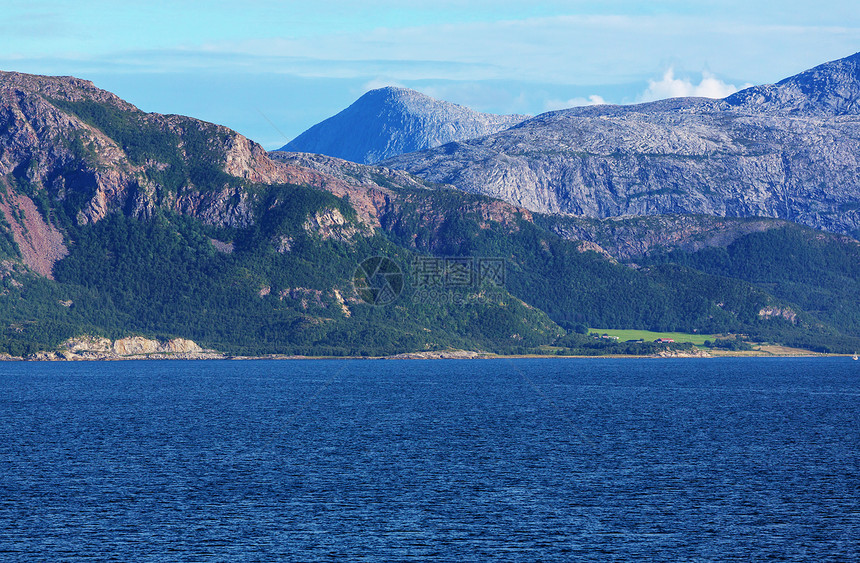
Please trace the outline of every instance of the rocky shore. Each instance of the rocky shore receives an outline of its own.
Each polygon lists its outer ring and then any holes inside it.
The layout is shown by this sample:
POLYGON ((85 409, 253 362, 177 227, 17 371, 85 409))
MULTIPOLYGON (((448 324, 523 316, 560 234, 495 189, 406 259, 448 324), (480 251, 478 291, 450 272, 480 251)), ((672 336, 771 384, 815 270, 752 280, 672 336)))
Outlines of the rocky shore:
POLYGON ((382 359, 478 359, 494 357, 496 356, 482 352, 459 350, 450 350, 446 351, 436 351, 418 352, 404 353, 393 356, 385 357, 382 359))
MULTIPOLYGON (((105 360, 162 359, 221 359, 227 357, 217 351, 204 349, 191 340, 177 338, 166 341, 161 341, 139 337, 130 337, 114 340, 103 338, 86 336, 71 339, 60 345, 56 351, 42 351, 26 358, 26 360, 41 361, 72 361, 105 360)), ((23 359, 10 357, 1 359, 23 359)))

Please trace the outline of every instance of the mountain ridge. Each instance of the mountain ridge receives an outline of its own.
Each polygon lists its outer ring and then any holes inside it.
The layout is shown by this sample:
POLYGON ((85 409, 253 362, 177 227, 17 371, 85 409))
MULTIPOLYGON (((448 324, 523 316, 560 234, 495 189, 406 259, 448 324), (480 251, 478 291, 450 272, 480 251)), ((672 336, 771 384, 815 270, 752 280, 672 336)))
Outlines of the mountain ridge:
POLYGON ((443 147, 396 156, 380 163, 388 167, 402 169, 437 183, 451 184, 467 192, 482 193, 538 212, 576 214, 591 217, 672 214, 702 214, 731 217, 774 217, 838 233, 855 234, 860 230, 860 184, 856 179, 860 164, 860 119, 855 97, 860 90, 859 54, 814 68, 771 86, 753 87, 722 100, 681 98, 628 106, 597 106, 557 111, 536 116, 509 129, 481 138, 451 143, 443 147), (814 106, 814 100, 825 100, 822 107, 814 106))
POLYGON ((844 58, 822 64, 782 80, 774 84, 750 87, 724 98, 724 102, 733 108, 770 114, 831 116, 860 114, 860 52, 844 58))

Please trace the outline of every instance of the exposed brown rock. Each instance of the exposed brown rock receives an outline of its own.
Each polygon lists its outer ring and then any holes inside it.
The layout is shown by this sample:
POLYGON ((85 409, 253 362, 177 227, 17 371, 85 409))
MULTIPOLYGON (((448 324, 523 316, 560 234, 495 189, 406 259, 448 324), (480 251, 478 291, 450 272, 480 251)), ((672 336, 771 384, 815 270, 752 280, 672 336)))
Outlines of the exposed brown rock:
POLYGON ((139 337, 129 337, 112 341, 106 338, 86 336, 71 339, 60 345, 56 352, 41 352, 28 359, 39 360, 111 360, 134 359, 198 359, 221 358, 225 356, 212 350, 205 350, 191 340, 177 338, 166 341, 160 341, 139 337))
POLYGON ((324 209, 316 213, 308 218, 303 227, 309 233, 319 235, 323 240, 332 239, 343 242, 347 242, 351 240, 358 234, 364 232, 360 227, 346 219, 338 209, 324 209))
POLYGON ((781 318, 789 321, 793 324, 796 324, 797 320, 797 313, 788 307, 777 307, 769 306, 761 309, 758 314, 759 318, 766 319, 781 318))
POLYGON ((6 222, 10 225, 13 236, 25 264, 39 274, 52 279, 53 264, 68 254, 68 249, 64 243, 63 236, 56 227, 46 222, 31 199, 24 194, 12 194, 6 181, 0 178, 0 209, 6 222))
POLYGON ((227 254, 231 254, 234 250, 234 244, 231 242, 226 242, 215 239, 209 239, 214 248, 219 251, 227 254))
POLYGON ((348 318, 352 316, 352 312, 351 311, 346 304, 346 303, 339 290, 335 288, 332 292, 336 302, 340 304, 342 311, 345 317, 348 318))
POLYGON ((586 252, 590 251, 595 252, 603 256, 612 262, 617 262, 614 256, 613 256, 599 245, 595 243, 587 241, 581 241, 577 249, 581 252, 586 252))

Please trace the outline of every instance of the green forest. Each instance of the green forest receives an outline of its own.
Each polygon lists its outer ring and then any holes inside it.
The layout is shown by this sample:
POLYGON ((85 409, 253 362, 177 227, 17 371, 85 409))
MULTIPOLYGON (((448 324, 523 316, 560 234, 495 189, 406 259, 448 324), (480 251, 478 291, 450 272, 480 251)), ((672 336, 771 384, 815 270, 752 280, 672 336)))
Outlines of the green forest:
POLYGON ((751 340, 775 342, 821 351, 846 352, 856 347, 857 314, 849 305, 857 302, 857 264, 846 249, 836 251, 801 230, 783 230, 747 236, 727 248, 659 256, 638 269, 616 263, 519 218, 514 226, 484 221, 453 193, 425 191, 423 204, 438 210, 441 221, 421 226, 420 213, 406 204, 382 231, 342 241, 321 238, 302 227, 307 217, 320 209, 335 208, 354 221, 355 211, 332 194, 303 186, 269 186, 261 208, 268 209, 254 226, 246 229, 211 228, 195 219, 162 211, 147 219, 136 219, 116 211, 94 225, 74 227, 69 255, 55 265, 54 281, 30 275, 20 288, 6 276, 0 314, 9 321, 0 350, 17 356, 55 347, 65 339, 85 333, 116 338, 131 334, 165 339, 180 336, 228 354, 383 355, 409 351, 460 348, 505 353, 535 353, 548 344, 578 354, 652 353, 656 345, 595 341, 582 334, 582 327, 595 326, 711 334, 742 334, 751 340), (353 288, 355 271, 363 259, 374 256, 385 256, 400 266, 405 280, 395 302, 381 306, 361 301, 353 288), (430 256, 472 269, 468 279, 476 280, 481 258, 504 262, 503 284, 425 287, 417 277, 413 265, 430 256), (758 317, 765 306, 792 308, 798 313, 796 321, 758 317), (287 236, 291 242, 288 253, 278 248, 277 241, 287 236), (232 252, 219 251, 213 241, 232 244, 232 252), (765 260, 774 255, 793 257, 787 260, 765 260), (334 290, 348 301, 339 303, 334 290))

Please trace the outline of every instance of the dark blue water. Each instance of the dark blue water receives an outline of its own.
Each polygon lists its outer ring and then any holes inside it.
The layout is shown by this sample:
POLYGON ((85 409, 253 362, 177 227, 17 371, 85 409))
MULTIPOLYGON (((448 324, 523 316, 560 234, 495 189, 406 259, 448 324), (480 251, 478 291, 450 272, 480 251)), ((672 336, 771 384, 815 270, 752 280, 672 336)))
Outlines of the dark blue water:
POLYGON ((0 561, 378 561, 727 560, 860 561, 860 365, 846 358, 822 359, 369 361, 34 363, 0 363, 0 561))

